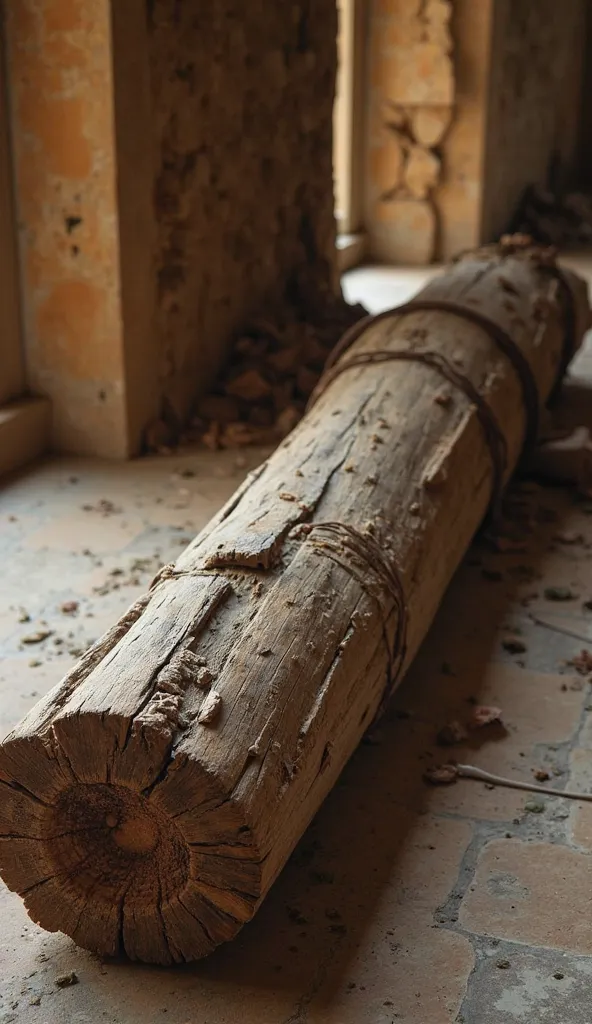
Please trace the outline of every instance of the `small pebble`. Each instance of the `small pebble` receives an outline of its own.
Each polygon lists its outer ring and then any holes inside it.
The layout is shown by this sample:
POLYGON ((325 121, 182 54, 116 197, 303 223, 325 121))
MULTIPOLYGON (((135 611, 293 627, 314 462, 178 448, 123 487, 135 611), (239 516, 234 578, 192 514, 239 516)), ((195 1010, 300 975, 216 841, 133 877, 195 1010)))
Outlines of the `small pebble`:
POLYGON ((542 801, 530 800, 525 803, 525 810, 531 813, 543 813, 545 810, 545 805, 542 801))
POLYGON ((31 645, 42 642, 50 636, 52 635, 52 630, 47 629, 45 630, 39 630, 33 633, 25 635, 21 639, 21 643, 31 645))
POLYGON ((64 988, 72 986, 78 983, 79 981, 77 974, 73 971, 56 976, 55 983, 58 988, 64 988))
POLYGON ((511 965, 510 961, 506 959, 500 959, 502 960, 498 960, 496 964, 497 968, 501 969, 503 970, 508 969, 512 966, 511 965))
POLYGON ((553 540, 561 544, 570 545, 580 544, 584 542, 583 534, 572 531, 564 531, 566 532, 561 532, 554 535, 553 540))
POLYGON ((511 654, 518 654, 526 652, 527 650, 526 644, 522 641, 514 638, 508 638, 502 642, 502 646, 505 651, 511 654))
POLYGON ((439 745, 444 746, 452 746, 464 742, 468 737, 467 731, 459 721, 454 720, 441 727, 437 734, 436 740, 439 745))
POLYGON ((503 579, 503 575, 500 571, 483 568, 481 572, 482 577, 487 580, 491 582, 501 582, 503 579))
POLYGON ((558 586, 546 587, 544 593, 545 600, 559 602, 572 601, 576 596, 569 587, 558 586))
POLYGON ((79 605, 78 601, 70 600, 62 603, 60 607, 61 612, 65 614, 71 614, 78 610, 79 605))

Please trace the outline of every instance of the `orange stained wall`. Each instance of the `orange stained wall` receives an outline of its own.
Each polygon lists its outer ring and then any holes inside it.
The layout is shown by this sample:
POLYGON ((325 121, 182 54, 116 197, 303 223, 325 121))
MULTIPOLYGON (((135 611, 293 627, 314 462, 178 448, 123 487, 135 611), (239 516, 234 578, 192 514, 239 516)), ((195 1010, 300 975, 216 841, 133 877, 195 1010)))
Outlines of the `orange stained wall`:
POLYGON ((15 181, 29 380, 32 391, 50 396, 53 405, 54 443, 59 449, 113 456, 126 455, 127 441, 123 363, 123 333, 120 298, 112 91, 110 5, 108 0, 9 0, 5 12, 12 113, 15 181))

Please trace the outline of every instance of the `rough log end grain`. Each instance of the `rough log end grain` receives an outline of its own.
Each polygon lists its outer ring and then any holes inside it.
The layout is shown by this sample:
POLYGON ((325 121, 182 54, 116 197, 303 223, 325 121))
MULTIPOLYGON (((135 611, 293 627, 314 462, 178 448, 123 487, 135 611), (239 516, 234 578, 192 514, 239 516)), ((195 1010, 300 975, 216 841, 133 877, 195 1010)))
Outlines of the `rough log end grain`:
POLYGON ((418 649, 450 579, 491 501, 494 472, 488 436, 470 391, 455 384, 463 374, 503 431, 504 481, 518 461, 526 427, 520 374, 483 322, 488 319, 513 340, 530 367, 541 403, 549 396, 561 366, 568 332, 577 346, 590 320, 585 288, 575 277, 558 278, 550 255, 513 239, 463 258, 421 293, 423 307, 368 322, 337 362, 332 379, 302 422, 153 587, 83 658, 69 675, 28 714, 0 746, 0 869, 7 886, 21 894, 32 918, 48 930, 62 930, 91 951, 164 964, 198 958, 230 938, 251 918, 399 675, 418 649), (464 318, 444 303, 470 310, 464 318))
POLYGON ((0 864, 6 885, 22 894, 31 917, 45 929, 66 931, 80 945, 110 956, 126 952, 131 958, 164 964, 198 958, 232 936, 254 912, 261 889, 260 855, 247 822, 223 785, 187 752, 171 757, 174 739, 184 734, 194 721, 198 730, 213 727, 221 712, 219 695, 210 685, 212 674, 190 647, 195 632, 204 627, 231 589, 226 580, 211 576, 203 590, 196 578, 183 579, 180 590, 192 606, 181 625, 176 623, 179 592, 170 604, 168 591, 175 582, 164 577, 149 599, 138 603, 53 692, 41 702, 2 747, 0 758, 0 864), (156 646, 148 658, 132 653, 134 644, 151 636, 156 646), (93 689, 110 691, 109 706, 93 707, 93 689), (125 697, 140 678, 144 696, 125 697))

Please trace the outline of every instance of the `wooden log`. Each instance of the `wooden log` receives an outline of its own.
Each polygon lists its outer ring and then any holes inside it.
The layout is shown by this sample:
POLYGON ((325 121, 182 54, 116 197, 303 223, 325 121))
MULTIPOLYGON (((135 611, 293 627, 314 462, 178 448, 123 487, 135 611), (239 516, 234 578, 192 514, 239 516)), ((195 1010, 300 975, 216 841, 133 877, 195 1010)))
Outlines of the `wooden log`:
POLYGON ((569 331, 576 346, 589 322, 585 285, 571 274, 559 278, 547 254, 511 241, 463 258, 420 293, 421 308, 369 322, 337 365, 359 362, 332 377, 303 421, 137 604, 26 717, 0 747, 0 867, 6 884, 21 894, 32 918, 50 931, 60 929, 90 950, 164 964, 200 957, 231 937, 251 918, 383 702, 418 649, 447 585, 491 501, 494 470, 506 481, 520 454, 526 427, 524 367, 503 352, 506 334, 528 362, 541 404, 554 387, 569 331))

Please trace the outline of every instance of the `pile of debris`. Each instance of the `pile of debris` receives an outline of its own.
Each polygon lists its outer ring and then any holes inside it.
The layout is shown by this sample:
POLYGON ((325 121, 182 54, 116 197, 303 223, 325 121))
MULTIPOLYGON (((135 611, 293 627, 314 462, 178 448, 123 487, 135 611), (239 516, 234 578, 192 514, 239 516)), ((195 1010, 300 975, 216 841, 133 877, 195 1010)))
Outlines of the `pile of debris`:
POLYGON ((201 400, 192 425, 206 445, 213 449, 233 447, 241 445, 277 443, 292 430, 304 413, 307 401, 322 372, 329 353, 346 329, 367 313, 362 306, 351 306, 339 301, 322 322, 314 324, 290 318, 254 322, 235 341, 226 370, 213 391, 201 400))
MULTIPOLYGON (((211 392, 200 401, 190 426, 178 440, 182 443, 200 441, 213 450, 258 444, 276 444, 291 431, 304 414, 308 399, 322 372, 329 353, 346 330, 368 313, 361 305, 350 305, 337 298, 315 322, 301 320, 291 313, 277 314, 268 320, 257 320, 244 329, 234 342, 227 366, 211 392)), ((166 454, 177 444, 170 427, 159 421, 148 431, 147 448, 166 454)))
POLYGON ((528 234, 537 242, 547 245, 576 247, 592 243, 592 196, 577 192, 561 195, 537 186, 529 186, 524 193, 511 226, 511 231, 528 234))

